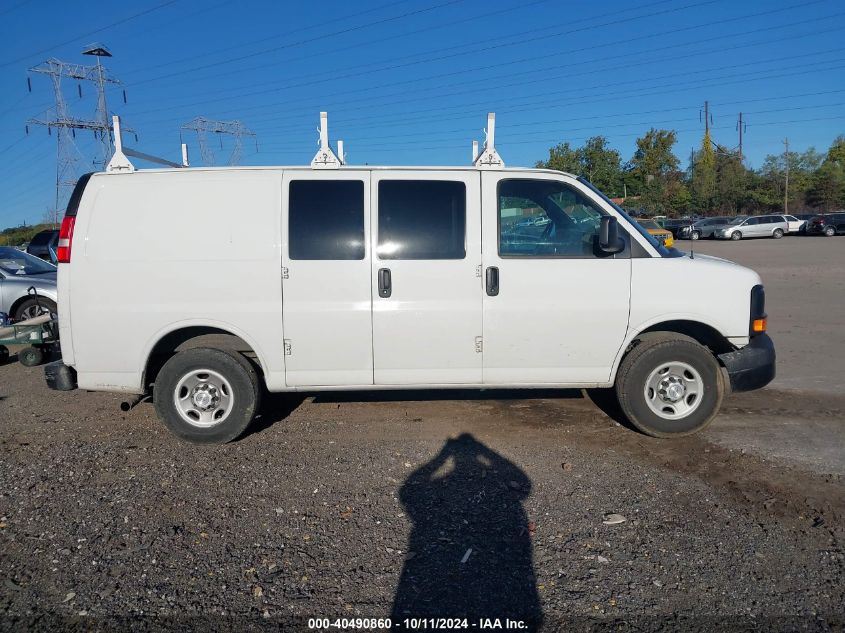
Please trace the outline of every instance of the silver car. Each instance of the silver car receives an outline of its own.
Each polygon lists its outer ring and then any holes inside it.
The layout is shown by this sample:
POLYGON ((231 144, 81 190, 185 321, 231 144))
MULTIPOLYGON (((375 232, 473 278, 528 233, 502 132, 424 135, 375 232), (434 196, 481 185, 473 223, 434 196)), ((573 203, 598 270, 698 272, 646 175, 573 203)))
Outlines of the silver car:
POLYGON ((56 313, 57 293, 56 266, 12 247, 0 247, 0 312, 6 313, 15 321, 31 318, 45 312, 56 313), (38 295, 37 301, 28 291, 31 286, 35 288, 38 295))
POLYGON ((739 240, 743 238, 758 237, 771 237, 777 239, 781 238, 789 231, 789 223, 783 215, 764 215, 760 216, 738 216, 728 224, 716 230, 713 235, 717 238, 724 239, 739 240))

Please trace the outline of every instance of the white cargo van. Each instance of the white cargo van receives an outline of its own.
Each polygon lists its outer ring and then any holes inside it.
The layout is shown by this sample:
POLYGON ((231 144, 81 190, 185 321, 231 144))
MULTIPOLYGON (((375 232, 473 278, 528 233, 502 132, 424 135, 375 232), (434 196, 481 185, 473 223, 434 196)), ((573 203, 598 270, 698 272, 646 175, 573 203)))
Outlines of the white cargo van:
POLYGON ((663 438, 701 430, 716 415, 725 391, 761 388, 774 377, 775 353, 766 331, 763 288, 757 273, 724 260, 666 249, 586 180, 565 173, 539 169, 513 169, 478 162, 470 167, 268 167, 157 169, 87 175, 78 182, 62 225, 59 247, 59 306, 62 360, 47 367, 47 380, 55 388, 152 394, 159 417, 178 437, 197 442, 226 442, 242 434, 257 411, 261 392, 419 388, 613 388, 624 415, 643 432, 663 438), (672 292, 687 286, 696 292, 672 292))

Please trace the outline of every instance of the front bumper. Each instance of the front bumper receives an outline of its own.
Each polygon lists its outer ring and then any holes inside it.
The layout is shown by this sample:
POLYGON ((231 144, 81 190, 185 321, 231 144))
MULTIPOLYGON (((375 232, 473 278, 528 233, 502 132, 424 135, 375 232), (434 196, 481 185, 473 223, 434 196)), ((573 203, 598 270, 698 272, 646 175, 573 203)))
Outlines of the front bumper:
POLYGON ((776 375, 776 355, 772 339, 766 334, 759 334, 751 339, 750 343, 744 347, 735 351, 719 355, 718 357, 726 369, 729 377, 732 391, 748 391, 761 388, 770 383, 776 375))

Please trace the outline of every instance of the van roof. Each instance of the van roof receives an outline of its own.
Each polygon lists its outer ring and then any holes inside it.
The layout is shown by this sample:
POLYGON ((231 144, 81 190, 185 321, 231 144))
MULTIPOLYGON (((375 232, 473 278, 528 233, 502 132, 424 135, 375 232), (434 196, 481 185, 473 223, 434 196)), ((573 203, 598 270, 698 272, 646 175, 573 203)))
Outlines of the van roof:
MULTIPOLYGON (((344 165, 330 169, 316 169, 307 165, 275 165, 273 166, 224 166, 214 167, 208 166, 181 168, 161 168, 139 169, 133 173, 183 173, 199 171, 252 171, 256 170, 267 171, 281 170, 311 172, 317 171, 324 172, 360 171, 364 170, 385 171, 389 170, 396 171, 473 171, 489 171, 515 173, 542 173, 567 176, 575 179, 579 176, 566 172, 542 168, 520 167, 507 167, 499 169, 483 170, 471 165, 463 166, 425 166, 403 165, 396 166, 378 165, 344 165)), ((115 175, 99 171, 96 175, 115 175)))

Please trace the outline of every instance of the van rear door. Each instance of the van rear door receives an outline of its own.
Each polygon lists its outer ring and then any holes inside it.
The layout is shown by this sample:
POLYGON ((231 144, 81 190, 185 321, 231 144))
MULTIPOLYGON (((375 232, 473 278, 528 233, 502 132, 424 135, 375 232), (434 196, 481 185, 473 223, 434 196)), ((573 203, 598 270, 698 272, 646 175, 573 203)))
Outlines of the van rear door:
POLYGON ((286 171, 283 176, 282 209, 282 279, 286 385, 291 386, 364 386, 373 384, 371 267, 369 205, 370 192, 369 171, 286 171))
POLYGON ((372 172, 373 268, 372 272, 374 377, 375 384, 395 385, 480 384, 482 375, 482 302, 480 224, 480 177, 477 171, 392 170, 372 172))

